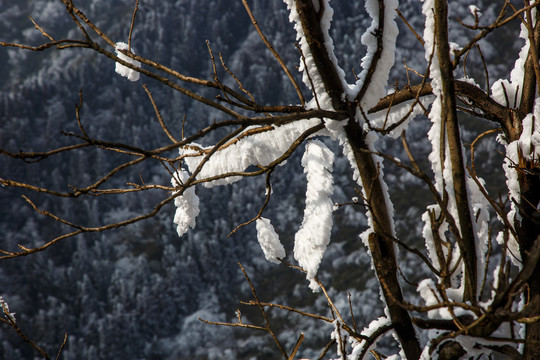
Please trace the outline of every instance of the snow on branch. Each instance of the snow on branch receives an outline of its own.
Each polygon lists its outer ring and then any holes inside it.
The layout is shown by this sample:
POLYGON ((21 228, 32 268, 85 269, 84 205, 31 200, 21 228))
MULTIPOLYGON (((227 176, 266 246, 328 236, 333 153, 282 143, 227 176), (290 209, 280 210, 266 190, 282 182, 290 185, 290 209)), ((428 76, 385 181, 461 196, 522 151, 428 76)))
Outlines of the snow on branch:
MULTIPOLYGON (((320 119, 309 119, 270 128, 251 127, 222 147, 211 156, 197 175, 196 180, 209 178, 230 173, 241 172, 253 165, 267 166, 284 154, 300 135, 317 124, 320 119)), ((187 147, 180 150, 180 155, 185 155, 184 161, 190 171, 194 171, 205 157, 205 153, 213 147, 203 148, 200 152, 187 147)), ((205 187, 210 187, 228 184, 241 180, 242 176, 232 176, 203 183, 205 187)))
MULTIPOLYGON (((186 233, 190 227, 194 228, 196 224, 196 218, 199 213, 199 199, 195 192, 194 186, 184 190, 183 194, 175 198, 174 203, 177 209, 176 210, 173 222, 177 225, 177 232, 180 237, 186 233)), ((184 183, 189 177, 187 170, 181 169, 176 173, 171 182, 176 187, 180 185, 179 182, 184 183)))
POLYGON ((361 39, 362 43, 367 47, 367 52, 362 60, 361 65, 363 69, 356 84, 348 93, 351 98, 358 98, 362 108, 368 109, 376 104, 380 99, 386 95, 387 84, 390 71, 395 62, 396 39, 399 31, 395 20, 398 1, 394 0, 381 1, 375 0, 367 0, 365 4, 366 9, 372 20, 371 26, 366 30, 361 39))
MULTIPOLYGON (((139 68, 141 67, 141 63, 138 61, 131 58, 124 54, 121 50, 132 51, 126 43, 122 42, 117 42, 115 48, 118 58, 139 68)), ((138 81, 140 77, 140 73, 130 68, 123 65, 116 61, 115 71, 120 75, 127 78, 133 82, 138 81)))
POLYGON ((350 338, 351 345, 353 349, 349 358, 352 360, 362 360, 370 357, 370 350, 375 349, 376 346, 381 336, 391 329, 392 325, 391 321, 387 317, 383 316, 372 321, 368 326, 364 328, 360 334, 366 338, 362 340, 359 340, 355 338, 350 338))
MULTIPOLYGON (((524 161, 532 162, 540 160, 540 101, 536 94, 532 111, 523 118, 521 125, 522 129, 518 139, 515 134, 513 138, 499 137, 498 141, 505 146, 506 152, 503 167, 505 173, 511 210, 506 216, 509 224, 519 225, 522 219, 519 208, 521 204, 522 194, 518 172, 524 161)), ((522 99, 528 92, 524 92, 526 87, 525 80, 529 75, 525 69, 530 48, 530 36, 528 27, 522 21, 520 36, 525 42, 510 74, 510 79, 500 79, 492 85, 493 98, 500 103, 513 108, 526 107, 521 104, 522 99)), ((521 268, 521 254, 518 242, 514 235, 516 231, 511 231, 508 236, 507 245, 510 251, 510 257, 514 265, 521 268)), ((505 234, 501 231, 497 237, 497 241, 501 244, 505 243, 505 234)), ((536 12, 533 8, 531 19, 526 19, 534 23, 536 19, 536 12)))
POLYGON ((510 74, 510 79, 499 79, 491 86, 492 98, 502 105, 516 108, 520 106, 523 87, 523 82, 525 78, 525 64, 529 53, 530 43, 528 35, 528 31, 525 25, 521 23, 521 31, 519 37, 525 40, 525 43, 521 49, 510 74))
MULTIPOLYGON (((290 12, 289 17, 289 21, 294 24, 297 35, 296 37, 302 54, 299 69, 302 73, 302 79, 308 88, 311 88, 318 106, 323 109, 329 110, 333 109, 332 100, 323 78, 331 76, 329 72, 337 71, 337 75, 341 84, 339 88, 346 88, 345 76, 344 72, 338 65, 337 59, 334 54, 334 47, 332 38, 330 37, 329 30, 333 15, 333 10, 330 5, 328 0, 322 0, 318 2, 317 6, 314 5, 318 18, 318 25, 324 39, 323 44, 317 44, 322 46, 318 54, 312 52, 308 39, 312 34, 305 34, 302 24, 302 19, 306 20, 309 17, 303 13, 309 11, 310 4, 304 4, 300 1, 290 0, 284 0, 290 12), (322 52, 332 64, 332 69, 328 69, 328 73, 324 74, 320 73, 315 56, 321 56, 322 52), (299 15, 302 11, 303 16, 299 15)), ((316 106, 313 100, 309 105, 316 106)), ((318 40, 314 42, 318 43, 318 40)))
MULTIPOLYGON (((521 218, 519 211, 519 205, 521 197, 521 190, 518 175, 516 169, 520 167, 520 157, 527 161, 539 161, 540 157, 540 98, 536 98, 533 113, 526 115, 522 122, 522 132, 519 138, 505 145, 506 149, 506 155, 502 165, 505 172, 509 198, 510 200, 511 209, 507 216, 510 224, 515 224, 514 219, 520 222, 521 218)), ((510 232, 508 243, 512 261, 516 266, 521 267, 521 259, 518 241, 510 232)), ((499 243, 504 243, 504 237, 502 231, 497 238, 499 243)))
POLYGON ((448 85, 453 83, 453 74, 449 67, 448 50, 441 25, 448 15, 444 7, 439 9, 434 0, 425 0, 422 11, 426 19, 424 34, 425 58, 429 65, 431 83, 435 97, 429 115, 432 125, 428 135, 432 148, 429 158, 435 179, 434 183, 436 190, 447 201, 429 207, 422 217, 425 223, 423 233, 430 258, 433 264, 449 277, 450 287, 445 290, 449 297, 450 292, 457 302, 465 298, 476 298, 481 287, 482 274, 484 270, 484 258, 489 240, 488 226, 489 222, 488 204, 480 187, 483 183, 482 179, 472 179, 465 171, 466 162, 463 156, 465 151, 461 142, 453 98, 448 85), (448 238, 448 229, 453 234, 455 242, 448 238), (437 220, 442 213, 442 221, 437 220), (441 244, 449 244, 445 249, 441 244), (462 267, 456 268, 460 261, 462 267))
POLYGON ((285 250, 279 239, 278 235, 275 231, 269 219, 262 217, 256 220, 257 237, 260 245, 264 253, 266 259, 271 262, 278 264, 280 263, 279 259, 283 259, 286 255, 285 250))
POLYGON ((9 322, 14 324, 16 323, 15 314, 15 313, 10 312, 8 304, 4 301, 2 296, 0 296, 0 307, 2 312, 9 322))
POLYGON ((300 266, 307 272, 306 276, 310 283, 310 288, 314 291, 318 291, 319 286, 314 279, 319 266, 330 239, 332 224, 333 201, 329 198, 333 192, 333 179, 331 173, 335 154, 321 142, 316 139, 307 144, 302 163, 307 178, 306 205, 302 224, 295 236, 294 255, 300 266))

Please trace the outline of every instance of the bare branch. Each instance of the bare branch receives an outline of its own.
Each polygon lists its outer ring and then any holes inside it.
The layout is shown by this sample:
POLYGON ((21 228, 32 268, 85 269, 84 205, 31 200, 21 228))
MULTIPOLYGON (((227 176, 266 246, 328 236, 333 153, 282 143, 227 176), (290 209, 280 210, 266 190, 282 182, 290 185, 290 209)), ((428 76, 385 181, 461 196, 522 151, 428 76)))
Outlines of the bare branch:
POLYGON ((252 22, 252 23, 260 37, 263 42, 271 52, 274 56, 291 82, 291 83, 295 89, 299 99, 302 106, 305 106, 305 99, 297 82, 280 56, 278 52, 277 52, 261 30, 248 4, 246 0, 242 0, 242 4, 243 4, 252 22))
POLYGON ((139 0, 136 0, 136 1, 132 17, 128 38, 128 51, 131 52, 131 45, 132 35, 134 27, 135 20, 136 14, 138 10, 139 0))
POLYGON ((143 87, 147 94, 151 102, 161 127, 170 140, 174 143, 178 143, 178 140, 175 139, 170 132, 165 124, 158 108, 153 97, 146 84, 143 84, 143 87))

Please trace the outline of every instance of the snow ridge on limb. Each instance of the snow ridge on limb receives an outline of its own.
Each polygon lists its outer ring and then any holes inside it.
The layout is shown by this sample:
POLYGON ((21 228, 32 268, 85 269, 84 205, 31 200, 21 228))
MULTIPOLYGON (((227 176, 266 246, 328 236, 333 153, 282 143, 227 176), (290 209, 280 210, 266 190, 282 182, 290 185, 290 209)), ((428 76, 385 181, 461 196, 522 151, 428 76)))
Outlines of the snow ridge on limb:
POLYGON ((310 288, 314 291, 318 291, 320 287, 314 279, 321 261, 330 239, 332 224, 333 203, 330 197, 333 192, 333 180, 331 172, 333 167, 334 155, 323 143, 317 140, 313 140, 306 145, 306 149, 302 161, 302 165, 307 178, 306 203, 302 225, 295 236, 294 255, 299 264, 306 272, 306 276, 310 283, 310 288))
MULTIPOLYGON (((478 179, 478 184, 466 172, 463 146, 459 137, 455 108, 451 108, 452 95, 448 95, 451 91, 453 76, 451 70, 446 69, 447 61, 441 64, 439 60, 447 57, 443 46, 435 41, 444 42, 444 36, 435 32, 435 0, 425 0, 422 10, 426 20, 424 34, 425 57, 430 66, 431 83, 435 97, 429 116, 432 124, 428 137, 432 145, 432 151, 429 157, 435 179, 435 187, 442 198, 448 199, 445 209, 441 209, 439 204, 431 206, 422 217, 426 224, 423 231, 429 255, 436 266, 441 266, 441 259, 445 263, 445 267, 449 268, 463 254, 463 263, 460 270, 451 275, 451 288, 458 288, 467 297, 475 299, 479 293, 484 265, 482 261, 489 240, 487 231, 489 218, 487 202, 479 188, 484 180, 478 179), (452 250, 443 249, 435 242, 446 241, 447 227, 452 231, 460 243, 452 250), (447 212, 449 216, 444 215, 444 223, 439 225, 438 231, 434 231, 434 215, 447 212), (456 195, 455 191, 464 193, 456 195)), ((446 13, 441 13, 440 17, 447 16, 446 13)))
MULTIPOLYGON (((435 29, 434 0, 425 0, 422 10, 426 20, 424 32, 425 59, 430 65, 430 70, 431 83, 435 97, 429 115, 432 125, 428 135, 432 148, 429 158, 434 176, 435 187, 439 194, 448 193, 448 210, 453 218, 457 221, 457 210, 455 202, 452 173, 452 165, 450 159, 450 150, 448 146, 447 133, 442 127, 442 101, 443 93, 441 79, 441 74, 435 36, 435 29), (442 133, 444 137, 444 142, 440 138, 442 133)), ((444 266, 443 262, 449 259, 456 261, 460 256, 453 256, 459 249, 438 249, 436 242, 440 240, 446 240, 446 234, 449 224, 445 221, 438 226, 437 233, 433 233, 432 218, 440 216, 442 211, 438 203, 429 207, 421 218, 425 221, 423 234, 428 252, 433 264, 440 270, 444 266)), ((454 273, 452 286, 459 286, 458 280, 462 275, 462 269, 454 273)), ((451 266, 455 265, 452 261, 451 266)))
MULTIPOLYGON (((294 0, 283 0, 289 11, 289 21, 294 24, 294 28, 297 34, 296 38, 298 42, 303 57, 300 61, 299 71, 302 71, 302 79, 306 86, 311 89, 320 107, 327 110, 333 110, 332 100, 323 79, 324 74, 320 73, 310 47, 309 40, 304 32, 302 25, 300 11, 304 17, 305 15, 302 1, 294 0)), ((328 0, 321 0, 313 3, 315 10, 320 18, 318 22, 324 39, 323 47, 330 60, 333 64, 333 68, 337 70, 337 74, 341 83, 341 89, 346 88, 345 76, 344 72, 338 65, 338 61, 334 54, 334 47, 332 38, 330 36, 329 31, 333 15, 333 10, 330 5, 328 0)), ((310 102, 310 106, 316 106, 315 102, 310 102)))
MULTIPOLYGON (((522 268, 521 255, 518 241, 515 237, 515 225, 519 225, 522 221, 518 205, 522 199, 519 177, 515 167, 520 167, 520 154, 523 161, 539 160, 540 128, 540 109, 539 98, 536 97, 532 111, 524 117, 521 124, 522 130, 518 140, 516 137, 510 139, 500 136, 496 139, 505 147, 506 153, 503 165, 510 202, 510 210, 506 216, 510 225, 514 227, 513 231, 508 233, 507 246, 509 250, 509 256, 515 266, 522 268)), ((520 36, 525 42, 510 74, 510 80, 501 79, 494 83, 492 87, 493 98, 500 103, 515 108, 523 107, 521 102, 525 85, 524 81, 526 76, 526 64, 530 48, 530 42, 527 28, 522 22, 520 36)), ((497 240, 502 246, 505 242, 505 233, 501 231, 497 236, 497 240)), ((531 10, 533 24, 536 19, 536 9, 531 10)))
POLYGON ((395 57, 396 41, 399 31, 395 20, 398 4, 398 0, 388 0, 381 2, 374 0, 366 0, 365 7, 372 20, 371 27, 366 30, 361 39, 362 43, 367 47, 367 52, 362 60, 361 65, 363 69, 356 84, 349 89, 348 94, 351 100, 357 98, 360 102, 360 106, 364 109, 368 109, 375 105, 380 99, 386 95, 389 73, 395 62, 395 57), (382 5, 384 7, 383 14, 379 13, 382 5))
MULTIPOLYGON (((520 157, 527 161, 538 161, 540 157, 540 98, 536 98, 533 112, 526 115, 522 122, 522 132, 519 139, 507 143, 499 139, 505 145, 506 151, 506 155, 503 164, 511 207, 507 215, 509 224, 514 224, 516 220, 521 221, 518 205, 521 200, 521 192, 518 174, 516 167, 520 166, 520 157)), ((511 232, 508 235, 507 245, 510 252, 509 256, 515 266, 521 268, 522 261, 518 241, 511 232)), ((500 244, 504 244, 504 234, 502 231, 496 239, 500 244)))
MULTIPOLYGON (((523 90, 523 83, 525 72, 525 65, 530 47, 530 41, 528 35, 528 31, 525 25, 521 24, 520 38, 525 40, 525 43, 521 49, 510 74, 510 79, 500 79, 494 82, 491 88, 492 98, 502 105, 517 109, 521 103, 521 97, 523 90)), ((535 8, 531 10, 535 12, 535 8)))
MULTIPOLYGON (((352 348, 352 352, 348 359, 351 360, 362 360, 367 359, 372 357, 371 350, 376 348, 377 344, 380 339, 380 335, 376 333, 383 329, 391 325, 391 321, 385 316, 376 319, 372 321, 368 326, 364 328, 360 334, 369 338, 365 340, 358 340, 354 338, 349 338, 352 348), (370 340, 368 343, 368 339, 370 340)), ((397 359, 396 355, 392 356, 387 358, 388 359, 394 358, 397 359)), ((386 332, 382 332, 383 335, 386 332)))

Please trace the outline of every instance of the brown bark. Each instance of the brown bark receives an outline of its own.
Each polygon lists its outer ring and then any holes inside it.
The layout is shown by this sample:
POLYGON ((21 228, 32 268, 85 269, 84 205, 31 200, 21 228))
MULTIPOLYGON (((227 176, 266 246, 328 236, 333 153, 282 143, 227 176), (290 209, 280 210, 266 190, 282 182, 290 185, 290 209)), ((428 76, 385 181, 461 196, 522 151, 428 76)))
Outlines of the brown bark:
MULTIPOLYGON (((519 236, 521 255, 524 262, 535 251, 531 251, 540 240, 540 214, 533 204, 537 205, 540 201, 540 167, 537 161, 536 168, 529 169, 538 173, 532 175, 528 174, 520 174, 519 178, 521 187, 521 200, 519 213, 521 220, 515 221, 518 225, 517 231, 519 236)), ((532 275, 527 283, 528 289, 528 302, 526 306, 527 313, 531 316, 536 316, 540 315, 540 275, 540 263, 537 263, 532 275)), ((524 354, 524 358, 529 360, 536 359, 540 359, 540 322, 537 321, 531 324, 527 324, 526 333, 526 341, 524 354)))
MULTIPOLYGON (((402 290, 397 277, 397 265, 393 242, 391 238, 392 232, 391 222, 379 174, 379 170, 364 140, 366 134, 355 119, 356 107, 361 99, 357 98, 355 102, 345 102, 342 98, 344 90, 336 69, 327 52, 319 20, 321 15, 315 11, 312 1, 295 0, 304 33, 319 74, 325 86, 326 91, 332 100, 332 104, 336 110, 348 110, 350 114, 348 123, 345 127, 348 140, 353 150, 355 159, 365 192, 368 196, 368 206, 374 219, 374 231, 369 238, 369 245, 378 278, 382 286, 390 317, 401 345, 408 359, 418 359, 421 351, 409 313, 401 305, 403 299, 402 290)), ((384 8, 382 0, 379 7, 384 15, 384 8)), ((369 69, 375 69, 376 64, 372 64, 369 69)))
POLYGON ((393 240, 391 239, 392 227, 381 182, 379 175, 379 170, 364 140, 365 135, 355 119, 350 119, 345 128, 348 139, 351 145, 364 189, 367 196, 366 200, 374 222, 374 232, 369 235, 369 246, 374 266, 379 280, 381 284, 391 320, 402 347, 408 359, 419 359, 421 352, 410 315, 402 306, 403 300, 402 290, 397 277, 397 266, 393 240))
MULTIPOLYGON (((522 259, 525 263, 534 252, 536 242, 540 240, 540 214, 537 207, 540 202, 540 159, 526 160, 519 153, 520 159, 517 170, 520 188, 520 199, 513 199, 518 207, 519 218, 514 221, 519 242, 522 259)), ((529 38, 531 44, 525 66, 522 95, 520 105, 516 115, 509 121, 512 126, 510 130, 510 141, 519 139, 523 131, 522 122, 526 115, 532 112, 537 98, 539 80, 537 76, 539 72, 538 55, 538 44, 540 40, 540 17, 537 16, 535 24, 531 21, 530 11, 527 15, 528 30, 532 32, 529 38)), ((525 341, 524 359, 540 359, 540 321, 527 325, 525 341)), ((527 313, 531 316, 536 316, 540 314, 540 276, 532 275, 527 282, 528 290, 528 302, 526 306, 527 313)), ((540 263, 537 263, 533 274, 540 274, 540 263)))
POLYGON ((462 148, 457 116, 454 80, 448 40, 447 5, 446 0, 435 0, 435 30, 437 53, 441 72, 442 94, 442 103, 441 120, 446 133, 451 159, 453 187, 458 215, 460 234, 458 241, 465 267, 464 279, 465 283, 464 300, 476 303, 477 291, 477 269, 475 239, 466 183, 465 168, 463 160, 462 148))

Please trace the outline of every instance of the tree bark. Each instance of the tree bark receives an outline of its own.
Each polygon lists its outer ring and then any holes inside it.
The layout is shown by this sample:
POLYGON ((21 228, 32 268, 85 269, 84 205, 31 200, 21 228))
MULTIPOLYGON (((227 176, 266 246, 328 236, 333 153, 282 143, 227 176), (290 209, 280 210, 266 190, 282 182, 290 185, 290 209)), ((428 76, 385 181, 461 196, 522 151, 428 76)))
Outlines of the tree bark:
MULTIPOLYGON (((524 262, 531 254, 536 242, 540 241, 540 215, 537 209, 531 204, 539 204, 540 200, 540 172, 535 175, 526 175, 520 176, 521 194, 522 199, 519 214, 522 220, 517 222, 519 225, 517 230, 520 242, 521 255, 524 262)), ((540 315, 540 275, 540 263, 537 263, 533 274, 529 279, 527 283, 528 293, 526 292, 528 302, 525 309, 530 316, 536 316, 540 315)), ((528 360, 540 359, 540 322, 537 321, 526 325, 526 329, 524 358, 528 360)), ((537 168, 532 170, 540 171, 540 165, 536 163, 537 168)))
POLYGON ((392 226, 381 181, 378 167, 364 140, 365 135, 356 120, 350 119, 345 128, 348 139, 352 148, 365 193, 367 194, 367 205, 373 218, 374 230, 369 237, 369 246, 376 273, 382 288, 389 314, 402 347, 408 359, 419 359, 421 351, 412 322, 410 315, 402 306, 403 298, 401 286, 397 277, 397 270, 396 255, 394 249, 394 243, 392 239, 392 226))
POLYGON ((441 75, 442 91, 441 128, 445 129, 450 155, 454 195, 458 214, 460 235, 456 235, 465 267, 464 283, 465 282, 464 300, 476 303, 477 293, 477 268, 475 238, 470 205, 468 199, 468 195, 460 134, 457 116, 454 79, 448 39, 447 6, 446 0, 435 0, 435 31, 437 52, 441 75))
MULTIPOLYGON (((540 214, 537 208, 540 201, 540 159, 526 160, 519 153, 519 162, 516 167, 520 188, 520 199, 511 199, 517 203, 519 217, 513 220, 518 237, 521 256, 524 264, 534 251, 536 242, 540 240, 540 214)), ((533 24, 530 11, 526 20, 533 35, 529 36, 530 45, 529 53, 526 59, 521 100, 517 114, 509 121, 512 127, 507 130, 510 134, 510 141, 518 140, 521 136, 523 131, 522 122, 527 115, 533 112, 535 101, 538 101, 538 80, 537 76, 539 68, 536 62, 539 54, 538 44, 540 40, 540 18, 538 14, 533 24)), ((535 322, 526 326, 524 358, 529 360, 540 359, 540 322, 535 322)), ((532 316, 540 315, 540 277, 532 275, 527 282, 528 292, 526 301, 526 312, 532 316)), ((535 267, 533 274, 540 274, 540 262, 535 267)))
MULTIPOLYGON (((320 18, 322 14, 316 12, 312 1, 295 0, 295 4, 310 51, 320 76, 324 84, 326 93, 330 96, 334 110, 347 110, 350 115, 348 122, 345 128, 347 138, 352 148, 365 193, 368 194, 368 206, 374 220, 374 231, 369 238, 369 246, 377 275, 383 289, 385 299, 394 328, 407 359, 418 359, 422 352, 409 313, 401 305, 403 299, 402 290, 397 277, 397 262, 394 250, 394 243, 392 239, 392 227, 378 168, 368 147, 364 140, 366 135, 355 118, 357 106, 361 99, 356 99, 356 102, 346 102, 343 96, 344 89, 336 68, 327 51, 324 40, 324 36, 320 27, 320 18)), ((378 7, 384 11, 384 1, 380 0, 378 7)), ((324 11, 322 5, 320 11, 324 11)), ((377 66, 373 63, 371 67, 377 66)))

